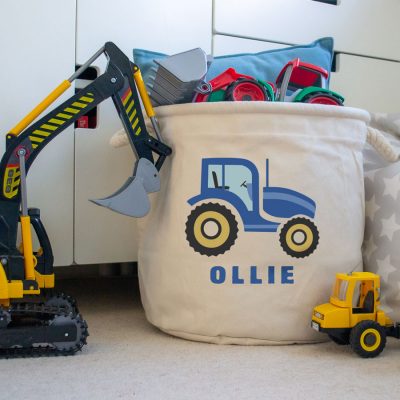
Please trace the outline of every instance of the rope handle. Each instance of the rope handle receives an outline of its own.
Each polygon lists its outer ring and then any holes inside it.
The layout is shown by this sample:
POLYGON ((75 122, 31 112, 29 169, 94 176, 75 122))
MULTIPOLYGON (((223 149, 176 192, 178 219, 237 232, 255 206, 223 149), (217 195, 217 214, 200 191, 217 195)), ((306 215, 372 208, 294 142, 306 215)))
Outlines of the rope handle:
POLYGON ((389 162, 395 162, 400 159, 400 155, 394 148, 383 134, 382 132, 377 129, 373 128, 369 126, 367 132, 367 142, 376 149, 379 154, 389 162))
MULTIPOLYGON (((369 126, 367 130, 367 142, 376 149, 377 152, 385 159, 389 162, 395 162, 400 160, 400 155, 393 147, 380 130, 373 128, 369 126)), ((122 129, 115 133, 110 140, 110 144, 114 147, 122 147, 130 143, 129 142, 127 136, 124 129, 122 129)), ((146 126, 150 133, 152 132, 152 127, 148 119, 145 118, 146 122, 146 126)))

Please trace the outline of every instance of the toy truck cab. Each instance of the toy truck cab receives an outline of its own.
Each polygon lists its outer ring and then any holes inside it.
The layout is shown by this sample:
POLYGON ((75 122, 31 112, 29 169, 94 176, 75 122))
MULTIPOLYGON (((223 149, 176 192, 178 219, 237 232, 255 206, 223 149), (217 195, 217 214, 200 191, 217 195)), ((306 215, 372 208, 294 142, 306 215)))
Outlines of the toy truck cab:
POLYGON ((379 307, 380 303, 380 276, 367 272, 354 272, 349 274, 340 273, 336 275, 336 279, 329 303, 322 304, 314 308, 311 325, 316 330, 327 334, 336 344, 350 344, 354 352, 364 358, 375 357, 385 348, 386 336, 400 337, 400 329, 379 307))
POLYGON ((328 84, 329 72, 318 66, 300 61, 300 59, 296 58, 285 65, 278 76, 276 81, 277 93, 277 101, 302 102, 316 104, 339 105, 343 105, 344 99, 341 95, 328 89, 328 84))

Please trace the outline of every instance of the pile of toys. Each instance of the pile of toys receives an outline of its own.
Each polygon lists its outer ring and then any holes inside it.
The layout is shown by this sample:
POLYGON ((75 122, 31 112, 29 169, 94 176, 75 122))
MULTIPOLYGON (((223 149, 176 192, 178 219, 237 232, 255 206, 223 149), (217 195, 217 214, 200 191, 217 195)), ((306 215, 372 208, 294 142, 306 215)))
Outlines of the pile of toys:
POLYGON ((153 69, 153 73, 150 78, 149 93, 154 106, 194 102, 245 101, 299 102, 315 104, 336 105, 342 106, 345 100, 341 95, 328 89, 329 72, 318 66, 303 62, 298 58, 292 60, 285 65, 276 79, 275 83, 261 80, 251 76, 238 73, 234 68, 229 68, 208 82, 204 80, 213 58, 206 55, 202 49, 198 48, 168 57, 162 60, 155 60, 157 67, 153 69))
MULTIPOLYGON (((63 82, 13 128, 6 135, 7 147, 0 161, 0 177, 3 181, 3 190, 0 194, 0 243, 2 251, 0 259, 0 358, 58 355, 71 355, 81 350, 89 334, 87 324, 80 314, 75 299, 63 293, 54 292, 55 281, 52 248, 37 208, 28 208, 26 175, 36 157, 50 141, 106 99, 111 97, 129 138, 129 142, 137 157, 134 173, 117 192, 110 196, 93 202, 125 215, 142 217, 151 209, 148 194, 161 190, 159 171, 172 150, 161 138, 160 130, 138 66, 134 64, 111 42, 107 42, 69 78, 63 82), (109 62, 106 71, 87 86, 35 121, 103 53, 109 62), (157 138, 149 134, 139 105, 141 101, 151 122, 157 138), (40 247, 34 251, 31 225, 40 247), (18 229, 21 229, 21 244, 16 243, 18 229)), ((212 60, 200 49, 194 49, 157 62, 148 88, 153 105, 160 105, 196 102, 244 101, 295 102, 341 106, 345 100, 342 96, 328 89, 329 72, 318 66, 306 63, 297 58, 287 63, 272 84, 229 68, 208 82, 204 80, 212 60)), ((350 345, 354 352, 364 358, 374 358, 384 350, 387 336, 400 339, 400 323, 394 321, 380 308, 381 286, 379 275, 368 272, 338 273, 329 302, 317 305, 312 312, 311 328, 328 335, 338 345, 350 345)), ((318 243, 318 231, 312 222, 306 223, 306 218, 295 218, 280 231, 285 235, 293 228, 290 239, 298 251, 288 247, 287 242, 281 239, 281 246, 287 254, 300 259, 312 253, 318 243), (304 225, 310 233, 309 243, 295 243, 294 235, 302 230, 304 225)), ((206 235, 202 226, 198 241, 194 232, 194 222, 203 208, 205 215, 215 203, 204 203, 192 211, 186 223, 187 240, 196 252, 211 256, 225 253, 228 241, 210 248, 199 242, 217 238, 206 235)), ((311 210, 314 219, 315 203, 302 194, 285 188, 268 186, 268 164, 267 160, 267 185, 263 190, 263 196, 270 194, 268 201, 279 202, 279 196, 291 196, 295 205, 311 210)), ((258 176, 257 168, 248 159, 209 158, 224 176, 227 159, 230 166, 251 166, 251 176, 258 176)), ((213 180, 206 176, 202 189, 229 192, 229 187, 218 181, 217 173, 211 170, 202 159, 213 180)), ((258 192, 250 196, 251 182, 244 181, 239 186, 244 188, 251 200, 258 199, 258 192)), ((227 222, 231 214, 237 234, 237 224, 231 212, 225 214, 214 208, 213 212, 222 216, 227 222)), ((267 207, 263 203, 265 213, 285 218, 267 207)), ((220 193, 215 197, 230 202, 229 198, 220 193)), ((254 281, 258 285, 261 281, 255 274, 254 281)), ((200 198, 204 201, 204 196, 197 196, 188 201, 200 198)), ((290 277, 283 272, 282 280, 290 277)), ((241 182, 240 173, 235 179, 241 182)), ((212 283, 220 284, 224 279, 212 283)))

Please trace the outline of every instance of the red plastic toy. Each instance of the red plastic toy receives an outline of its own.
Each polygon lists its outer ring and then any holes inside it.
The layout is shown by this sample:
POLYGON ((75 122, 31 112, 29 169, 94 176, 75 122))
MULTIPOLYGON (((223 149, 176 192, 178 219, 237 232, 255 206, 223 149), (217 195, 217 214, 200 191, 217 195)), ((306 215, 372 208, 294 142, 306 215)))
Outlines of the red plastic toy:
POLYGON ((300 59, 296 58, 286 64, 278 76, 276 81, 277 91, 277 101, 285 101, 300 102, 316 104, 339 105, 343 105, 344 99, 341 95, 328 89, 328 84, 329 72, 318 66, 300 61, 300 59))
POLYGON ((193 101, 196 102, 234 101, 273 101, 275 89, 273 84, 258 80, 257 80, 250 76, 238 73, 233 68, 229 68, 221 74, 209 81, 209 93, 197 93, 193 101))

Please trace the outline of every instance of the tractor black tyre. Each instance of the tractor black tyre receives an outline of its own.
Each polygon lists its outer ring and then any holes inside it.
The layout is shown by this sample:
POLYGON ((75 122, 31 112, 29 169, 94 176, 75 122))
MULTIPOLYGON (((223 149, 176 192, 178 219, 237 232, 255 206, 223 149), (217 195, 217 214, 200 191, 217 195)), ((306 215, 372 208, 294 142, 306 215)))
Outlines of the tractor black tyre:
POLYGON ((244 78, 240 78, 229 85, 226 90, 225 95, 225 101, 270 101, 267 91, 258 81, 244 78), (239 100, 236 99, 236 92, 243 84, 243 86, 247 85, 247 87, 252 86, 258 91, 257 96, 258 94, 259 99, 255 99, 249 94, 245 95, 239 100))
POLYGON ((321 92, 317 92, 309 95, 305 97, 302 101, 302 103, 321 104, 335 105, 339 106, 343 106, 343 102, 340 99, 333 95, 328 93, 321 92), (323 100, 323 98, 326 102, 319 100, 323 100))
POLYGON ((222 205, 214 203, 204 203, 192 210, 187 219, 186 226, 186 237, 189 244, 195 251, 203 255, 212 256, 216 256, 224 253, 231 248, 237 238, 238 230, 238 225, 235 217, 229 209, 222 205), (211 221, 216 225, 218 229, 214 235, 207 234, 204 229, 206 223, 211 221))
POLYGON ((281 246, 286 253, 291 256, 297 258, 303 258, 312 254, 317 247, 319 240, 319 233, 317 228, 313 222, 306 218, 302 217, 296 217, 289 221, 282 227, 279 238, 281 246), (295 242, 294 235, 298 232, 302 232, 304 239, 302 242, 295 242))
POLYGON ((360 322, 351 330, 350 337, 350 345, 353 351, 357 354, 363 358, 372 358, 378 356, 383 350, 386 344, 386 333, 384 328, 375 321, 366 320, 360 322))
POLYGON ((349 335, 347 338, 341 337, 340 338, 336 336, 329 334, 328 335, 328 336, 332 341, 338 345, 348 345, 350 342, 349 335))

